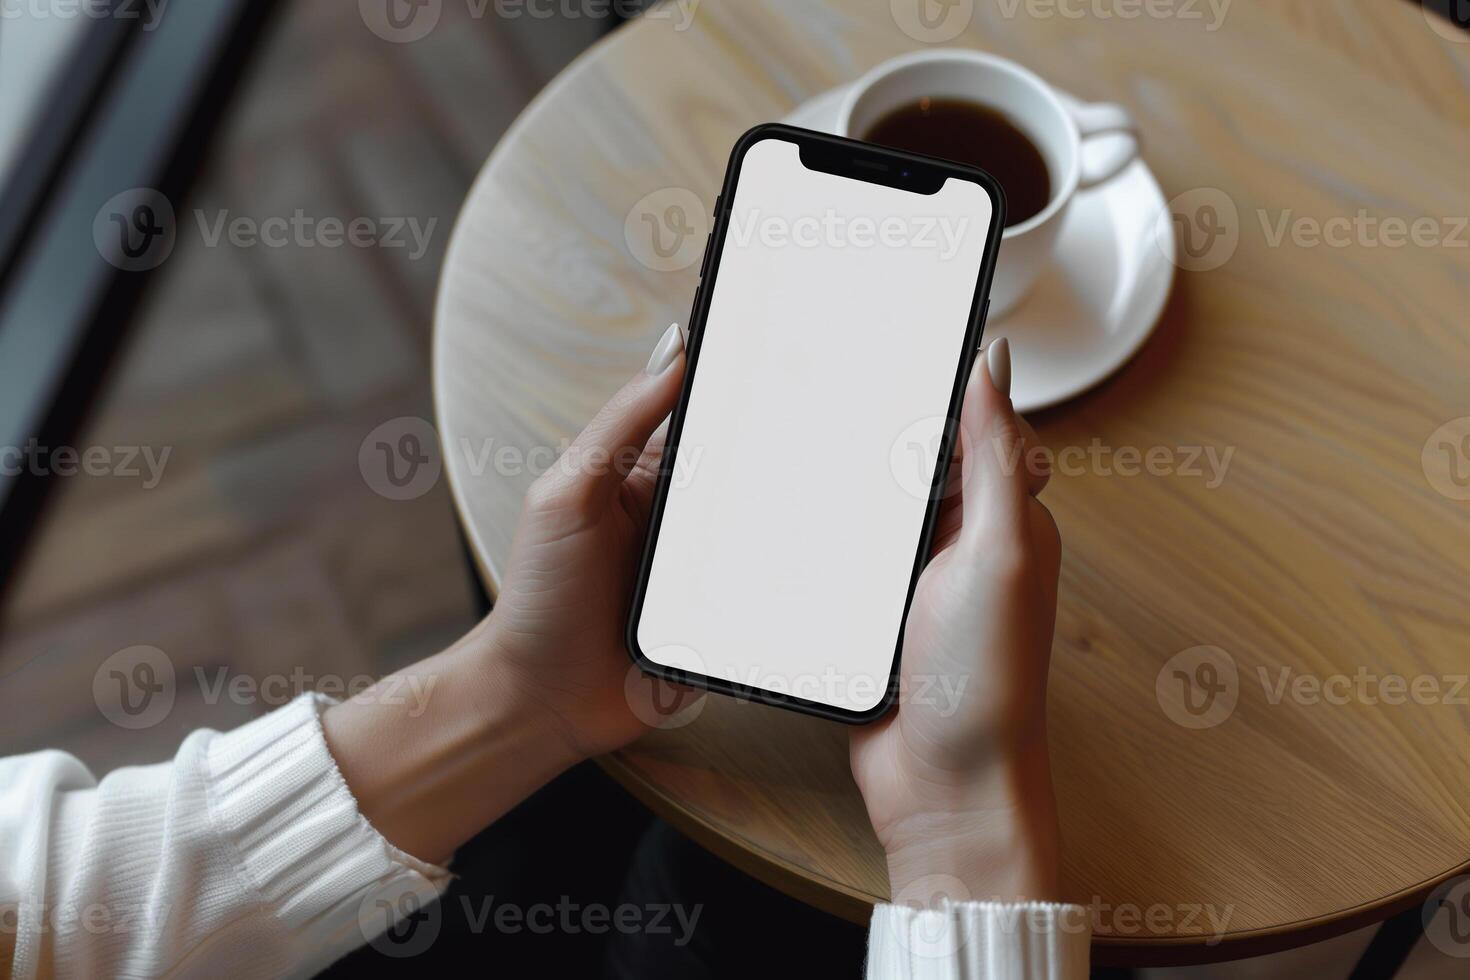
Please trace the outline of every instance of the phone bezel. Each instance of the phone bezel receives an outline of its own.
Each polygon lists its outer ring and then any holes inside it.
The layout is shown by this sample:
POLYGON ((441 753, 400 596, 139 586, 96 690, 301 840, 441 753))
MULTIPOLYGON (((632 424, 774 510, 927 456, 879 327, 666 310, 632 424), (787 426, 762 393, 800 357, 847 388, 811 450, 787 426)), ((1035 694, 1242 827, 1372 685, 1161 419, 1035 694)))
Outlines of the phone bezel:
POLYGON ((998 182, 978 168, 782 124, 761 124, 745 132, 734 145, 716 207, 714 227, 707 244, 689 323, 685 374, 678 400, 672 414, 626 628, 625 643, 632 660, 647 674, 678 684, 852 724, 866 724, 886 714, 896 703, 905 627, 919 578, 928 561, 956 434, 965 385, 979 346, 997 252, 1004 227, 1005 199, 998 182), (873 708, 857 711, 662 665, 650 660, 638 644, 637 633, 685 416, 697 371, 700 351, 743 159, 750 148, 768 138, 797 144, 803 164, 814 169, 868 182, 933 194, 951 177, 978 183, 990 196, 992 214, 984 256, 978 273, 964 344, 956 369, 938 465, 910 579, 885 695, 873 708))

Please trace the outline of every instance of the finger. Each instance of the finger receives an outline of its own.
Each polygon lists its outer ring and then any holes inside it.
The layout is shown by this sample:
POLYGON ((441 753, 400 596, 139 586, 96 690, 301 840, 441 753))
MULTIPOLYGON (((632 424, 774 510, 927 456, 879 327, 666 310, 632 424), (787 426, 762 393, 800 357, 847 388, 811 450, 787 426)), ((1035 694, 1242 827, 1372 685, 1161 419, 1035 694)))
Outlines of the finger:
POLYGON ((1042 443, 1034 429, 1028 421, 1018 415, 1017 419, 1024 446, 1023 461, 1028 493, 1033 497, 1039 495, 1049 482, 1051 475, 1050 459, 1043 453, 1036 451, 1042 447, 1042 443))
POLYGON ((629 501, 629 512, 642 524, 646 520, 657 485, 660 465, 669 430, 669 420, 665 419, 650 437, 637 462, 623 484, 625 496, 629 501))
MULTIPOLYGON (((951 465, 947 474, 930 555, 937 554, 954 543, 957 538, 962 525, 963 503, 962 476, 962 463, 958 458, 960 450, 956 449, 956 460, 951 465)), ((956 439, 956 447, 960 445, 963 440, 956 439)))
POLYGON ((685 359, 682 337, 678 325, 674 324, 664 333, 645 368, 613 396, 572 443, 560 461, 561 476, 577 490, 589 492, 613 492, 635 466, 652 434, 668 415, 676 402, 682 379, 685 359))
POLYGON ((1030 498, 1024 468, 1024 445, 1021 427, 1009 401, 1010 355, 1008 342, 1002 337, 993 342, 976 360, 966 392, 961 419, 961 436, 967 443, 964 453, 962 538, 978 546, 997 534, 1024 535, 1026 503, 1030 498))
POLYGON ((1056 606, 1059 584, 1059 575, 1062 553, 1062 545, 1058 527, 1052 514, 1041 502, 1033 498, 1029 503, 1028 515, 1031 547, 1038 558, 1041 585, 1047 605, 1052 608, 1056 606))
MULTIPOLYGON (((966 440, 958 439, 955 443, 954 461, 947 476, 930 555, 940 553, 958 540, 963 522, 963 453, 961 448, 966 440)), ((1051 476, 1050 458, 1033 451, 1041 442, 1029 422, 1018 416, 1024 450, 1023 456, 1027 491, 1034 500, 1048 484, 1051 476)))
MULTIPOLYGON (((1033 496, 1038 496, 1048 484, 1052 474, 1050 457, 1037 451, 1043 444, 1032 426, 1024 417, 1016 415, 1024 447, 1020 456, 1026 472, 1028 492, 1033 496)), ((955 439, 951 465, 942 498, 946 508, 959 505, 962 482, 964 449, 967 438, 955 439)))
POLYGON ((929 551, 929 556, 931 560, 952 546, 959 538, 962 527, 962 520, 960 516, 960 510, 957 505, 952 511, 942 511, 936 525, 935 531, 929 551))

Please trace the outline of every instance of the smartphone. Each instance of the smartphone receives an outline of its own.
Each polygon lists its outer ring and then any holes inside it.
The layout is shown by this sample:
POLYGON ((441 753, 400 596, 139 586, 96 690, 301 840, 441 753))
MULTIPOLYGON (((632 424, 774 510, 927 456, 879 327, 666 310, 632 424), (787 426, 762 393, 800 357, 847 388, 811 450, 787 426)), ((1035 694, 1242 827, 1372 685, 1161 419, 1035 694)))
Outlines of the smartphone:
POLYGON ((743 135, 732 150, 690 320, 685 379, 670 424, 627 629, 628 651, 645 672, 676 682, 852 723, 871 721, 893 705, 907 609, 928 557, 967 379, 978 345, 1006 207, 1000 186, 981 170, 783 125, 761 125, 743 135))

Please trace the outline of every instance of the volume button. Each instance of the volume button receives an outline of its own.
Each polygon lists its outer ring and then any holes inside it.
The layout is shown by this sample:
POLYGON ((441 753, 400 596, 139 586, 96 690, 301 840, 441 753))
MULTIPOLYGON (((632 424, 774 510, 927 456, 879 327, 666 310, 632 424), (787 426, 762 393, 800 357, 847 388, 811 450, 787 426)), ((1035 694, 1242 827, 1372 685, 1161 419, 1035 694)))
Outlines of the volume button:
POLYGON ((701 283, 696 289, 690 315, 687 326, 684 332, 684 341, 687 346, 695 324, 698 319, 699 311, 702 298, 703 284, 701 283))
POLYGON ((703 279, 707 273, 710 263, 713 244, 713 232, 711 231, 707 239, 702 262, 699 273, 699 277, 703 279))
POLYGON ((979 329, 977 333, 977 349, 983 346, 982 342, 987 319, 990 302, 988 297, 983 306, 979 321, 979 329))

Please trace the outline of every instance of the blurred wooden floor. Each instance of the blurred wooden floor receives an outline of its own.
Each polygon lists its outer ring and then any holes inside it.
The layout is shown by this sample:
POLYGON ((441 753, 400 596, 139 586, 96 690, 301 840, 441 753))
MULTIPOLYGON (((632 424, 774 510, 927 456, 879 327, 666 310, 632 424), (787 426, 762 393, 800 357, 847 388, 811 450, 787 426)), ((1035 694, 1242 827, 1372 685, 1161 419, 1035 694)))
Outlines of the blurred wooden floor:
POLYGON ((445 480, 417 500, 397 502, 375 494, 358 469, 358 446, 378 424, 402 415, 432 416, 427 360, 434 286, 459 204, 479 166, 524 103, 608 24, 602 20, 497 19, 494 6, 443 4, 443 19, 426 38, 390 44, 366 28, 355 3, 286 2, 254 64, 193 197, 178 208, 179 245, 161 270, 76 447, 145 447, 170 453, 160 482, 150 490, 142 477, 80 475, 53 479, 50 503, 0 611, 0 755, 53 747, 74 751, 97 770, 170 757, 184 733, 200 726, 226 728, 270 709, 275 701, 215 697, 195 672, 263 681, 301 676, 376 676, 433 651, 472 625, 473 599, 445 480), (437 219, 426 253, 414 260, 407 249, 209 246, 194 214, 290 218, 299 209, 312 218, 437 219), (177 701, 165 721, 133 732, 108 723, 93 697, 93 676, 107 656, 134 645, 158 646, 176 666, 177 701))

